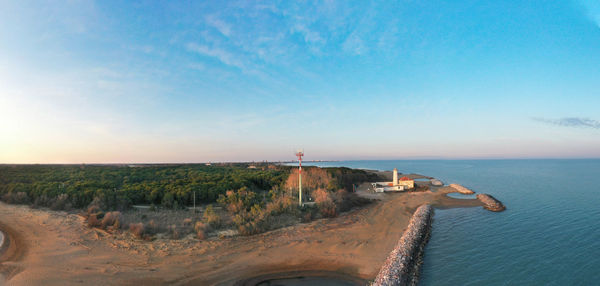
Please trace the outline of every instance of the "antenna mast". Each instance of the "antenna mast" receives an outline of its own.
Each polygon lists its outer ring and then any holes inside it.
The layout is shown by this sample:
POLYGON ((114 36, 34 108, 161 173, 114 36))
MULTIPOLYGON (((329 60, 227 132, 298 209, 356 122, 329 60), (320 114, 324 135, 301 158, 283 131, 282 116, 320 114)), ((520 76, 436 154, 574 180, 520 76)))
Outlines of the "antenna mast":
POLYGON ((299 164, 299 206, 303 207, 302 196, 302 166, 301 168, 302 157, 304 154, 303 149, 299 149, 296 153, 297 158, 298 156, 299 164))

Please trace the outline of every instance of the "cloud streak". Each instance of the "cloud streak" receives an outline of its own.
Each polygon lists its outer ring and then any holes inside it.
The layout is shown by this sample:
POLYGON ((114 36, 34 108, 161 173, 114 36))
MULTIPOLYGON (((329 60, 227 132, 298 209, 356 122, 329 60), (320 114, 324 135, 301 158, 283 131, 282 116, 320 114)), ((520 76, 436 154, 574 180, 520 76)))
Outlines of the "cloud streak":
POLYGON ((563 118, 556 119, 540 118, 531 118, 536 121, 541 122, 548 124, 553 125, 568 127, 578 127, 587 128, 600 129, 600 122, 592 119, 579 117, 567 117, 563 118))
POLYGON ((209 57, 213 57, 217 59, 224 64, 230 66, 236 67, 243 70, 245 69, 245 65, 234 55, 224 50, 217 48, 213 48, 203 45, 194 43, 190 43, 186 46, 188 50, 209 57))

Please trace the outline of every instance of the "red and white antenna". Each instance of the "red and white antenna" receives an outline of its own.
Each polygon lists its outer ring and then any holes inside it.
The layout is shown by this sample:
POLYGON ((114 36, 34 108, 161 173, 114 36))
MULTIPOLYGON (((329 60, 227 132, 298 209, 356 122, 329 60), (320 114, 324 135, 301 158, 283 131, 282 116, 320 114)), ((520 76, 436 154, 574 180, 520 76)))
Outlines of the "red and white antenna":
POLYGON ((301 164, 302 160, 302 156, 304 156, 304 154, 303 149, 298 149, 295 155, 298 157, 299 163, 299 206, 301 206, 303 205, 302 198, 302 169, 301 164))

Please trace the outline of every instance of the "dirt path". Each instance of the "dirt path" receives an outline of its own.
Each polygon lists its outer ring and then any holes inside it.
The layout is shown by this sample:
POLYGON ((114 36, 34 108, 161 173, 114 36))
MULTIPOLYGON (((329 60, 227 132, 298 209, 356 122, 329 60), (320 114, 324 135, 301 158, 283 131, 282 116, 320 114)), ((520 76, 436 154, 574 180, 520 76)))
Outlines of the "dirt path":
POLYGON ((321 220, 277 230, 255 236, 199 241, 189 238, 178 240, 157 240, 149 242, 140 242, 125 234, 112 236, 87 228, 79 216, 39 210, 34 210, 21 206, 13 206, 0 203, 0 227, 15 238, 18 254, 7 259, 3 257, 0 267, 8 280, 7 285, 141 285, 162 285, 166 284, 185 285, 230 285, 241 280, 270 273, 305 270, 332 271, 364 279, 372 279, 377 273, 381 265, 404 231, 414 210, 423 203, 429 203, 439 207, 457 207, 482 206, 478 200, 464 200, 448 198, 445 194, 448 190, 442 189, 436 192, 386 194, 382 201, 333 219, 321 220))

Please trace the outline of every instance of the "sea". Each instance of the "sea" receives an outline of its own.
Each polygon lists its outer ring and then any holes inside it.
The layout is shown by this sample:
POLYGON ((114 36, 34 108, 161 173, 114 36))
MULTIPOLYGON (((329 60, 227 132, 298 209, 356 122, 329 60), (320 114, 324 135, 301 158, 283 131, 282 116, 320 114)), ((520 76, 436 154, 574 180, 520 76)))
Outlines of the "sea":
POLYGON ((438 178, 447 184, 459 183, 477 192, 490 194, 504 203, 507 208, 504 212, 494 213, 479 207, 435 210, 431 239, 426 247, 420 280, 421 285, 600 285, 600 160, 539 159, 535 160, 396 160, 348 161, 305 163, 305 165, 334 166, 380 170, 392 170, 396 168, 403 173, 417 173, 438 178))

